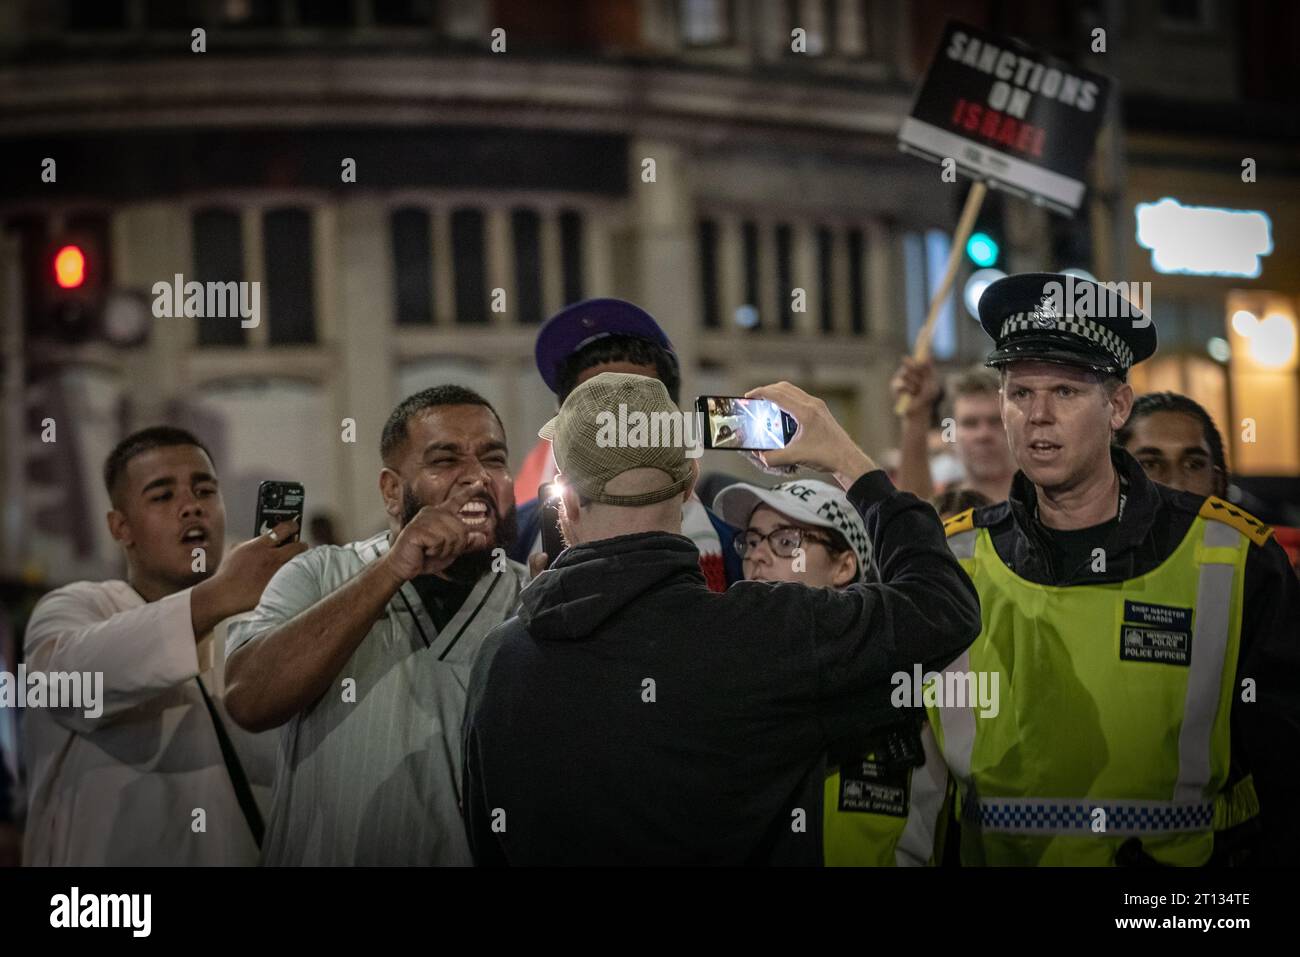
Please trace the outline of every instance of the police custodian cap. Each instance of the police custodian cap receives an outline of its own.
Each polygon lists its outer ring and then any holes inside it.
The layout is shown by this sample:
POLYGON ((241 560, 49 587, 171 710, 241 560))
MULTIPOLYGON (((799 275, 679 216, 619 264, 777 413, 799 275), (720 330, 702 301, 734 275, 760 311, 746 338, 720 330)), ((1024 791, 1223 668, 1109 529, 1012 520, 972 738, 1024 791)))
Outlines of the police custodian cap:
POLYGON ((994 368, 1016 360, 1038 360, 1078 366, 1125 378, 1129 368, 1153 354, 1157 344, 1155 325, 1149 316, 1122 294, 1118 287, 1066 274, 1028 273, 1005 277, 991 284, 979 300, 978 308, 981 325, 996 345, 985 364, 994 368))

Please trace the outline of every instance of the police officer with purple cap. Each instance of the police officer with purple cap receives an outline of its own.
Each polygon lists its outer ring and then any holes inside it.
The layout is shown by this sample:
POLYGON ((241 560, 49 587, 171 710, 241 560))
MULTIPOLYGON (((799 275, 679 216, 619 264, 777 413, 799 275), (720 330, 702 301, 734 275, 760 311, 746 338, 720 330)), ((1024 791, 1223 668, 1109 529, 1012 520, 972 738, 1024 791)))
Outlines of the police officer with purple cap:
MULTIPOLYGON (((596 298, 571 304, 549 319, 539 332, 535 349, 536 364, 544 382, 556 396, 557 409, 576 386, 603 372, 619 372, 643 375, 662 381, 674 403, 680 406, 680 372, 677 358, 668 336, 649 313, 628 301, 614 298, 596 298)), ((737 532, 708 510, 694 495, 683 508, 683 534, 692 539, 700 551, 700 566, 711 589, 719 592, 745 576, 732 543, 737 532)), ((529 556, 540 551, 540 502, 533 498, 518 507, 519 534, 509 557, 526 564, 529 556)))

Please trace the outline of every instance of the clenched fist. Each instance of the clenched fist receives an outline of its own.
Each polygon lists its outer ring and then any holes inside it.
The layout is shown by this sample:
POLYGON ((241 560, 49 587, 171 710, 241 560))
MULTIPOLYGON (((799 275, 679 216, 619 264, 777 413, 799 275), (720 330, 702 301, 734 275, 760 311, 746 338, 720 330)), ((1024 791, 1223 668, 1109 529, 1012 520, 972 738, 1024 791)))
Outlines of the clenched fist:
POLYGON ((933 406, 941 391, 940 383, 933 364, 930 360, 917 360, 911 357, 904 357, 900 366, 890 383, 891 394, 896 406, 903 396, 910 396, 910 403, 904 416, 929 421, 933 406))
POLYGON ((421 575, 433 574, 444 570, 463 553, 483 548, 488 544, 487 535, 481 531, 473 531, 457 516, 460 508, 473 498, 484 494, 485 484, 476 482, 454 492, 438 506, 424 506, 400 532, 383 560, 396 578, 404 582, 421 575))

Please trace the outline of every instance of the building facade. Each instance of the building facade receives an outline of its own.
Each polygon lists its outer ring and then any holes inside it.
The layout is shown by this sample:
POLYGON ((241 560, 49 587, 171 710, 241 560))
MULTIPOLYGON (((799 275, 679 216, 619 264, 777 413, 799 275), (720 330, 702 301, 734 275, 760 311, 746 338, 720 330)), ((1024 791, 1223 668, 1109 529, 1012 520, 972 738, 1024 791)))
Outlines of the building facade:
MULTIPOLYGON (((404 395, 444 381, 472 386, 494 403, 507 426, 513 466, 521 462, 555 404, 532 365, 536 328, 547 315, 580 298, 617 295, 641 303, 662 322, 683 360, 683 402, 787 378, 823 396, 862 446, 878 454, 896 441, 887 382, 919 326, 949 253, 949 236, 966 187, 941 183, 938 168, 898 152, 895 135, 945 20, 954 15, 1071 53, 1105 5, 1043 16, 1040 5, 869 0, 559 0, 543 4, 517 0, 60 0, 0 6, 0 160, 9 189, 0 203, 0 310, 5 336, 4 570, 54 582, 115 572, 119 557, 102 523, 108 503, 96 474, 105 454, 126 431, 163 420, 189 426, 211 445, 225 484, 232 540, 251 532, 254 488, 262 478, 300 479, 307 486, 308 512, 328 511, 343 537, 361 537, 384 523, 377 488, 379 428, 404 395), (160 316, 158 285, 186 281, 259 283, 258 325, 223 317, 160 316), (50 287, 51 259, 65 242, 86 249, 97 296, 87 305, 50 287)), ((1107 129, 1087 216, 1065 225, 1023 203, 998 203, 1008 270, 1079 267, 1126 276, 1125 210, 1144 189, 1144 172, 1125 178, 1122 135, 1107 129)), ((987 345, 956 296, 935 340, 946 369, 978 359, 987 345)), ((738 457, 709 452, 705 468, 747 474, 738 457)), ((1103 56, 1086 64, 1113 73, 1103 56)))

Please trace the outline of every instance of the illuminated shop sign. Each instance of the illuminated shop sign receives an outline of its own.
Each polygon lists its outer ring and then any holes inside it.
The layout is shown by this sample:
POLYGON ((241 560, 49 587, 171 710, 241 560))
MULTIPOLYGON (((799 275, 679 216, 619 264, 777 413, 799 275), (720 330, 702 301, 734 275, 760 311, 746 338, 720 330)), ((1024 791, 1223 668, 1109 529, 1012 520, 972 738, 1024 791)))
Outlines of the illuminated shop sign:
POLYGON ((1143 203, 1136 206, 1137 240, 1142 247, 1152 250, 1151 265, 1157 272, 1256 278, 1262 272, 1261 257, 1272 253, 1271 219, 1262 211, 1186 206, 1168 196, 1155 203, 1143 203))

